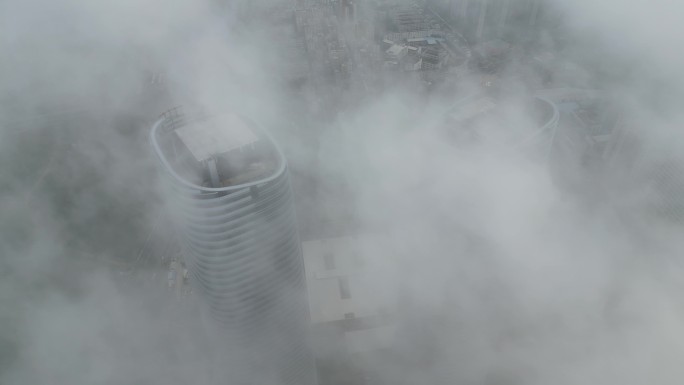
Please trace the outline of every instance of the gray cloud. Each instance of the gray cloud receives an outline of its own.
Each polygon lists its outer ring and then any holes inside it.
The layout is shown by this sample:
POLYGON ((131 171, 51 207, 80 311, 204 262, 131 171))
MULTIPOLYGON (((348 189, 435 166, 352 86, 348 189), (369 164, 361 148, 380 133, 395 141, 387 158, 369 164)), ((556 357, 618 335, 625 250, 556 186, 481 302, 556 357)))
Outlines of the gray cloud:
MULTIPOLYGON (((572 192, 557 182, 563 176, 497 142, 457 149, 448 143, 440 129, 441 116, 461 94, 426 96, 410 81, 364 99, 349 90, 330 119, 309 118, 327 107, 307 86, 295 92, 288 88, 285 56, 287 36, 267 10, 278 2, 174 2, 150 0, 88 3, 62 0, 37 2, 8 1, 0 5, 0 111, 0 274, 0 382, 10 384, 211 383, 220 377, 217 366, 225 352, 209 341, 195 309, 178 309, 154 284, 129 284, 116 272, 134 260, 165 207, 146 140, 148 124, 159 112, 174 105, 199 106, 210 112, 235 110, 258 119, 284 144, 296 175, 330 175, 351 185, 343 194, 321 194, 339 212, 354 211, 360 231, 380 229, 388 241, 377 254, 379 271, 368 284, 377 294, 399 304, 395 319, 402 336, 395 353, 366 362, 383 381, 398 383, 531 384, 539 383, 676 384, 682 375, 678 359, 684 347, 680 338, 681 224, 668 222, 643 222, 640 213, 652 203, 648 184, 618 165, 603 178, 583 178, 572 192), (164 74, 166 91, 154 94, 145 71, 164 74), (245 13, 259 16, 244 23, 235 15, 245 13)), ((550 29, 544 41, 548 48, 577 66, 576 83, 590 87, 595 80, 619 100, 652 158, 668 158, 681 150, 681 56, 676 48, 682 36, 676 17, 680 6, 663 1, 630 3, 578 1, 560 4, 565 43, 550 29)), ((510 113, 506 129, 525 129, 531 118, 510 113)), ((321 197, 304 181, 294 190, 303 196, 321 197)), ((163 244, 170 231, 162 228, 153 241, 163 244)), ((301 217, 318 206, 304 201, 301 217)))

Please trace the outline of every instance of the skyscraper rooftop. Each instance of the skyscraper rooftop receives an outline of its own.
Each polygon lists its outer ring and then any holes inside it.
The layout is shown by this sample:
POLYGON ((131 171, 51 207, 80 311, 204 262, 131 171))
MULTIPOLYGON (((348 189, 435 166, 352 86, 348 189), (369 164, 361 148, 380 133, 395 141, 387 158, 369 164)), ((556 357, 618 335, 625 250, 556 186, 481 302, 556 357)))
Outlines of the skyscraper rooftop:
POLYGON ((198 122, 182 127, 176 128, 176 133, 193 155, 197 161, 204 161, 214 156, 218 155, 253 144, 259 140, 255 134, 247 125, 247 124, 234 114, 230 114, 221 118, 220 121, 212 120, 198 122))
POLYGON ((459 101, 449 109, 445 115, 445 125, 448 133, 458 142, 480 143, 484 141, 493 141, 514 146, 520 145, 544 136, 551 136, 558 123, 559 113, 556 105, 543 97, 536 97, 499 100, 493 97, 485 95, 475 95, 459 101))
POLYGON ((170 128, 161 126, 153 132, 153 144, 157 149, 157 153, 167 168, 186 184, 213 189, 219 189, 254 182, 273 176, 284 168, 284 160, 272 141, 250 121, 235 114, 228 114, 208 119, 195 120, 177 127, 170 128))

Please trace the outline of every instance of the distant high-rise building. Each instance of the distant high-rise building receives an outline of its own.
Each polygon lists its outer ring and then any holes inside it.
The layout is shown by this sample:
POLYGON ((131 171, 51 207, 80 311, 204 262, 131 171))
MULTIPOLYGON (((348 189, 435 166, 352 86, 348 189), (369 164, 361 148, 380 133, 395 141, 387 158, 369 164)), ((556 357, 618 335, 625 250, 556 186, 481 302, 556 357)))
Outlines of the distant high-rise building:
POLYGON ((518 34, 523 32, 528 28, 537 24, 542 6, 541 0, 451 0, 449 7, 452 18, 456 20, 461 29, 474 40, 478 41, 504 37, 510 34, 518 34))
POLYGON ((186 119, 182 114, 169 112, 153 125, 150 137, 152 146, 167 176, 170 205, 183 246, 192 285, 204 300, 208 312, 219 327, 216 340, 224 341, 229 377, 225 383, 312 385, 316 383, 316 368, 308 342, 309 314, 305 275, 286 162, 280 150, 270 137, 245 118, 233 114, 203 119, 186 119))
POLYGON ((485 144, 490 145, 500 145, 523 149, 528 153, 547 158, 552 150, 559 121, 559 112, 557 106, 548 99, 538 96, 513 100, 502 100, 486 95, 474 95, 457 102, 445 115, 445 128, 451 142, 457 146, 467 146, 485 144))

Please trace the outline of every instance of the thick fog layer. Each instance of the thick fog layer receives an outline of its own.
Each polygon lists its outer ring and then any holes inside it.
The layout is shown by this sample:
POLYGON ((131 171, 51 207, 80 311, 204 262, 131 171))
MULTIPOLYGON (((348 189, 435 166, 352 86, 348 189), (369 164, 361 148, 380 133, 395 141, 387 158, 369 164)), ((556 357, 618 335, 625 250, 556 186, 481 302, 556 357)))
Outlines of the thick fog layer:
MULTIPOLYGON (((394 304, 392 318, 397 331, 392 352, 364 357, 358 364, 378 384, 679 384, 684 378, 684 319, 681 221, 651 214, 656 186, 651 177, 665 165, 681 172, 684 54, 677 48, 684 35, 678 17, 684 6, 663 0, 549 2, 553 16, 538 24, 534 50, 552 52, 559 64, 550 71, 567 88, 596 89, 616 102, 639 147, 638 162, 615 160, 593 169, 571 156, 559 167, 551 150, 525 152, 511 145, 510 135, 531 136, 538 121, 521 107, 534 93, 522 78, 505 74, 524 72, 526 64, 512 59, 503 72, 503 121, 484 123, 493 130, 476 143, 456 144, 443 125, 446 112, 481 86, 481 76, 467 75, 456 85, 409 76, 397 79, 380 72, 370 77, 385 78, 382 87, 368 87, 366 69, 353 68, 349 86, 303 80, 315 74, 294 41, 293 1, 133 1, 0 1, 0 382, 4 384, 231 384, 238 372, 263 384, 278 383, 278 379, 227 364, 233 352, 200 314, 200 300, 179 302, 164 289, 166 270, 161 265, 178 252, 177 236, 167 217, 170 207, 158 165, 148 143, 149 128, 163 111, 176 106, 213 115, 235 110, 268 129, 282 146, 289 163, 302 240, 353 234, 380 234, 382 241, 367 266, 373 273, 365 285, 381 301, 394 304)), ((342 373, 337 383, 356 383, 342 373)), ((357 0, 358 10, 374 2, 357 0)))

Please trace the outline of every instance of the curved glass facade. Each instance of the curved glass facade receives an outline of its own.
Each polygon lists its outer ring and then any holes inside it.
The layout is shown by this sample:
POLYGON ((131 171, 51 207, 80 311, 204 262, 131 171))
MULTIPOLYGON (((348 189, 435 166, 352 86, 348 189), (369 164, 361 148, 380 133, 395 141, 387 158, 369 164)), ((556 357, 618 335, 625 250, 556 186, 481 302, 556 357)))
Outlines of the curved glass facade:
MULTIPOLYGON (((304 385, 316 383, 315 365, 308 344, 309 313, 304 269, 286 162, 280 151, 270 138, 263 133, 263 141, 272 148, 276 162, 270 174, 245 183, 215 188, 195 184, 182 176, 172 159, 177 148, 165 148, 163 136, 173 135, 173 131, 184 124, 173 123, 168 117, 157 122, 151 130, 151 144, 166 172, 170 191, 169 198, 184 249, 186 262, 193 287, 201 294, 213 319, 226 330, 229 341, 251 358, 241 357, 242 362, 251 362, 255 377, 267 375, 276 383, 304 385)), ((259 377, 247 381, 254 383, 268 381, 259 377)))

